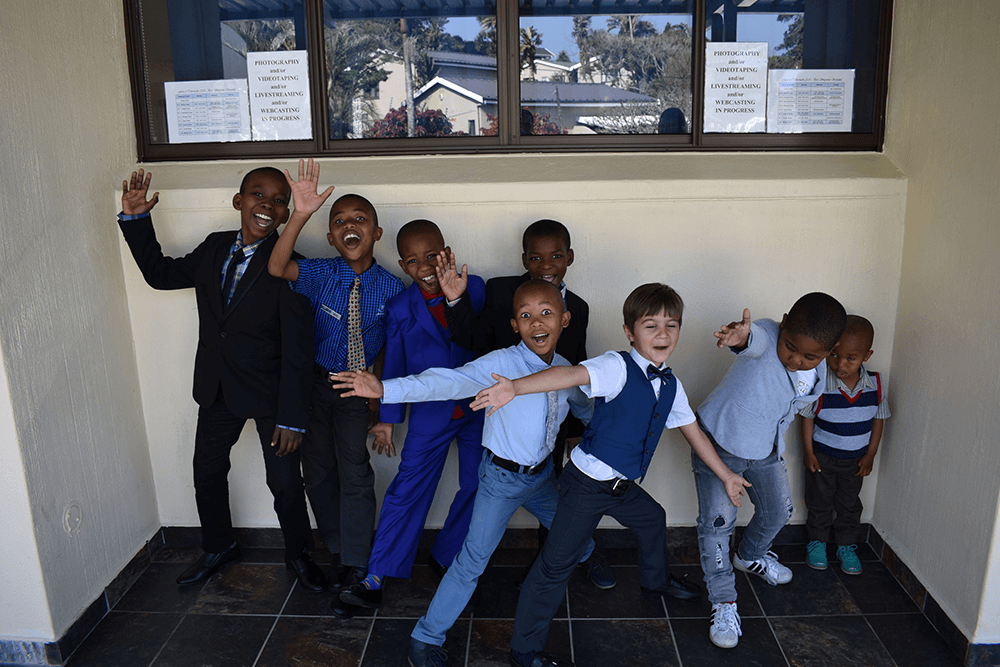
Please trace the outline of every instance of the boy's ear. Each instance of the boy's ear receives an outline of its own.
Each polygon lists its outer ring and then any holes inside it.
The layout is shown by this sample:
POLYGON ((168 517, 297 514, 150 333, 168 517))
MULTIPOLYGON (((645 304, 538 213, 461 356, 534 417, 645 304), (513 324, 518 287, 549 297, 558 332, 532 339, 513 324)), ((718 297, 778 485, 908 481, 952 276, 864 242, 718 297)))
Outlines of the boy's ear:
POLYGON ((519 332, 516 319, 512 318, 510 321, 510 323, 514 332, 519 334, 519 332))
POLYGON ((242 193, 236 193, 233 198, 232 202, 234 209, 239 210, 241 209, 242 193))
POLYGON ((286 223, 288 220, 290 216, 291 211, 286 208, 285 213, 281 220, 278 221, 276 226, 280 226, 286 223))
POLYGON ((781 321, 779 325, 779 329, 783 329, 784 328, 787 317, 787 313, 783 315, 781 321))
POLYGON ((327 239, 330 246, 334 246, 334 236, 332 232, 328 232, 326 236, 327 236, 327 239))
POLYGON ((405 274, 406 272, 404 263, 402 259, 400 259, 399 261, 398 259, 398 264, 401 269, 404 273, 405 274))
POLYGON ((567 267, 573 264, 574 258, 574 253, 572 249, 568 249, 566 257, 567 257, 567 267))
POLYGON ((376 226, 373 231, 373 237, 375 242, 379 241, 383 234, 383 230, 380 226, 376 226))
POLYGON ((627 324, 622 324, 623 330, 630 343, 634 343, 634 333, 627 324))
POLYGON ((862 362, 867 362, 873 354, 873 350, 870 349, 864 357, 862 362))
POLYGON ((526 270, 528 269, 527 260, 527 254, 526 252, 522 252, 522 265, 525 269, 526 270))
POLYGON ((563 313, 561 323, 562 328, 567 328, 571 317, 571 312, 566 309, 563 313))

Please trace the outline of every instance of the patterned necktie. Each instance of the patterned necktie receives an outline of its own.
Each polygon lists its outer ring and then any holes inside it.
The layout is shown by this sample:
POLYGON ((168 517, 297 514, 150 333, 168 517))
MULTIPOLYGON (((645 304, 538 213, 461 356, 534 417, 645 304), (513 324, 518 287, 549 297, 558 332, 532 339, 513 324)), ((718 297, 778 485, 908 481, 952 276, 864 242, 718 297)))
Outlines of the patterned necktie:
POLYGON ((363 370, 366 368, 364 347, 361 328, 360 305, 360 279, 356 278, 353 283, 349 298, 347 322, 348 336, 348 345, 347 360, 348 370, 353 371, 363 370))
POLYGON ((244 253, 242 248, 239 248, 233 255, 230 260, 223 283, 222 292, 222 297, 225 305, 229 305, 234 289, 234 281, 235 273, 238 267, 244 261, 244 253))
POLYGON ((547 411, 545 423, 545 443, 547 447, 551 449, 554 444, 556 435, 560 426, 558 419, 559 406, 558 391, 546 391, 547 411))

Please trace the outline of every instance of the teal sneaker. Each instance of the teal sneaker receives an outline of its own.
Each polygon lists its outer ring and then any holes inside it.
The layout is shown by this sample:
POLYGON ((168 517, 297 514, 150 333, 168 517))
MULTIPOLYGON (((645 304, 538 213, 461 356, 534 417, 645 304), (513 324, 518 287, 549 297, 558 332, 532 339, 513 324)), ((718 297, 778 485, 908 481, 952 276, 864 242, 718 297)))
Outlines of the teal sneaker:
POLYGON ((812 540, 807 545, 807 565, 813 569, 818 570, 826 570, 828 566, 827 553, 827 543, 816 540, 812 540))
POLYGON ((841 562, 841 570, 845 573, 851 575, 860 575, 862 571, 862 565, 855 552, 857 548, 857 544, 839 546, 836 553, 837 557, 841 562))

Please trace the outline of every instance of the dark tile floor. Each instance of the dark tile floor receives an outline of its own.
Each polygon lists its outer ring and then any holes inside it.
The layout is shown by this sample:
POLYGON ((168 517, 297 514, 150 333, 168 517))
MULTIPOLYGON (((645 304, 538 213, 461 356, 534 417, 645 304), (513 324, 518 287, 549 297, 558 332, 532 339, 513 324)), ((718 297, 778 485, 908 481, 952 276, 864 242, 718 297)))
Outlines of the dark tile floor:
MULTIPOLYGON (((734 650, 717 649, 708 639, 709 602, 651 599, 639 593, 637 557, 628 531, 599 531, 598 540, 617 574, 619 586, 606 592, 593 588, 578 571, 571 580, 565 602, 550 630, 548 650, 573 658, 580 667, 619 665, 687 667, 698 665, 728 666, 846 667, 856 665, 893 667, 958 666, 958 660, 867 544, 858 549, 865 573, 853 577, 841 573, 834 560, 826 572, 813 571, 805 565, 803 544, 781 544, 774 548, 795 573, 791 584, 774 589, 758 578, 736 572, 743 636, 734 650)), ((331 594, 315 594, 302 590, 284 567, 282 549, 244 548, 244 558, 196 588, 178 589, 173 580, 200 552, 193 547, 165 547, 68 661, 68 667, 197 666, 229 667, 404 666, 409 632, 430 601, 437 583, 427 565, 415 565, 411 580, 388 580, 382 609, 342 622, 329 613, 331 594)), ((479 594, 450 632, 446 646, 453 667, 505 666, 519 580, 535 555, 533 531, 511 531, 481 582, 479 594)), ((674 549, 674 573, 701 582, 696 549, 686 539, 674 549)), ((330 558, 324 551, 316 553, 317 562, 330 558)))

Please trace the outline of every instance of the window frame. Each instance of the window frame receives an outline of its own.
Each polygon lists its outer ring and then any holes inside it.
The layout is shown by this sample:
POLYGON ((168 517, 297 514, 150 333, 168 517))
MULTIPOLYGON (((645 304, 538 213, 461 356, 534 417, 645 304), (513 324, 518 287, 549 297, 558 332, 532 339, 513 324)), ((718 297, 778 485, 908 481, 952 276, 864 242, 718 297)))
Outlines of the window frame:
MULTIPOLYGON (((143 162, 231 159, 374 156, 440 154, 498 154, 524 152, 550 153, 623 152, 825 151, 853 151, 882 152, 884 143, 893 0, 871 0, 880 3, 872 131, 868 133, 706 133, 702 131, 705 82, 705 47, 708 42, 702 30, 692 30, 692 63, 693 79, 691 133, 675 135, 520 135, 519 0, 497 0, 497 43, 498 135, 377 139, 331 139, 325 95, 326 67, 323 51, 323 0, 303 0, 305 7, 313 134, 312 140, 161 144, 150 143, 150 136, 138 0, 123 0, 126 38, 138 161, 143 162)), ((692 26, 706 25, 708 0, 693 0, 692 26)))

